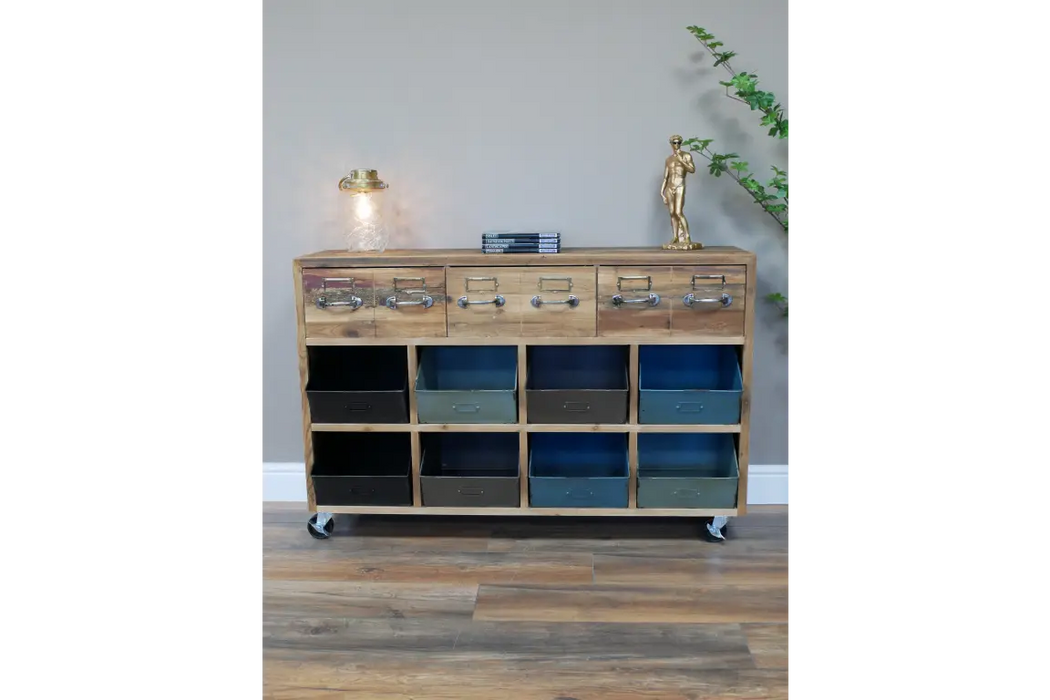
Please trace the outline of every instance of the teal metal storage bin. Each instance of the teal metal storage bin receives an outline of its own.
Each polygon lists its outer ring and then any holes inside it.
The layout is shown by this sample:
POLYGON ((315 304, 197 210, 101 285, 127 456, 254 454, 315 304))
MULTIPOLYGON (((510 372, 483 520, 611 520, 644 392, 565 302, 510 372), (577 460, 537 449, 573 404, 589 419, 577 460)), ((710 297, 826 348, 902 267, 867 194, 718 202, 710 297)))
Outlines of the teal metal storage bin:
POLYGON ((735 442, 732 434, 708 433, 640 433, 638 437, 638 478, 637 503, 639 508, 736 508, 739 474, 735 442))
POLYGON ((534 433, 529 436, 529 482, 531 507, 573 508, 626 508, 628 504, 628 483, 629 477, 627 435, 620 433, 534 433))
POLYGON ((740 422, 742 389, 742 376, 736 348, 732 346, 707 345, 641 346, 639 350, 639 424, 735 424, 740 422))
POLYGON ((419 423, 458 423, 510 424, 517 422, 517 348, 512 346, 480 347, 422 347, 415 385, 419 423))

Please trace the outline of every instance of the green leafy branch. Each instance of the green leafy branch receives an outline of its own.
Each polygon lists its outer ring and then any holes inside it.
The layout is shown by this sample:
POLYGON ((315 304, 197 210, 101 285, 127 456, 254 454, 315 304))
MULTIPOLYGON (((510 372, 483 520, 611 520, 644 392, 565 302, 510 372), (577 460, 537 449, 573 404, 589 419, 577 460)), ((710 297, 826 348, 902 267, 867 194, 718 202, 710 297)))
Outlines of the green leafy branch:
MULTIPOLYGON (((788 230, 789 189, 786 172, 772 165, 774 177, 764 183, 759 182, 750 171, 748 161, 742 161, 737 153, 720 154, 710 149, 713 139, 690 138, 682 144, 707 159, 709 172, 717 178, 726 173, 748 192, 754 201, 780 225, 787 236, 788 230)), ((690 25, 689 30, 715 59, 714 65, 724 67, 732 77, 727 81, 719 81, 726 89, 726 96, 749 105, 752 111, 762 111, 761 125, 770 127, 768 135, 782 140, 788 138, 788 123, 781 105, 772 93, 758 89, 758 78, 754 73, 736 72, 728 62, 738 54, 729 50, 723 50, 723 42, 715 40, 715 36, 703 28, 690 25), (730 88, 734 88, 734 93, 730 95, 730 88)), ((779 292, 767 295, 767 300, 776 305, 784 316, 788 317, 788 298, 779 292)))
MULTIPOLYGON (((714 139, 688 139, 680 144, 700 155, 708 161, 708 171, 716 177, 721 177, 722 173, 729 175, 739 186, 748 191, 754 201, 758 205, 777 222, 787 235, 791 235, 791 183, 787 182, 787 172, 775 166, 770 166, 774 176, 763 183, 753 174, 747 161, 741 161, 739 153, 717 153, 710 149, 714 139)), ((765 297, 776 304, 784 316, 791 318, 791 300, 778 292, 765 297)))
POLYGON ((732 99, 748 104, 752 111, 760 111, 764 114, 760 124, 770 127, 768 134, 782 139, 788 137, 788 121, 785 117, 781 104, 776 102, 774 93, 757 89, 758 79, 756 73, 736 72, 728 61, 737 55, 734 51, 719 51, 724 42, 714 40, 714 36, 702 27, 691 26, 687 29, 693 34, 715 59, 714 66, 723 66, 729 73, 731 77, 728 81, 718 81, 726 90, 726 95, 732 99), (730 88, 734 88, 734 93, 730 95, 730 88))

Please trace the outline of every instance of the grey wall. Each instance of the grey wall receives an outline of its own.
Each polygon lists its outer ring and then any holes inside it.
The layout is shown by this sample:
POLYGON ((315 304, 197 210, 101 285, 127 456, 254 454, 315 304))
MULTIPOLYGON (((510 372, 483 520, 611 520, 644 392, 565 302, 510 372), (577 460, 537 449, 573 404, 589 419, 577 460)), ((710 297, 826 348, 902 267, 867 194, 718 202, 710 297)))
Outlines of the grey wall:
MULTIPOLYGON (((717 81, 726 78, 684 27, 703 25, 739 54, 734 67, 754 71, 787 108, 787 1, 641 0, 416 1, 266 0, 264 14, 264 461, 302 461, 291 263, 296 255, 340 246, 337 181, 352 167, 375 167, 388 183, 393 247, 476 247, 482 229, 536 226, 561 229, 566 246, 656 245, 670 239, 670 225, 657 191, 671 133, 711 138, 746 157, 760 175, 773 163, 787 168, 787 143, 768 138, 755 112, 725 97, 717 81)), ((693 238, 707 244, 731 244, 757 252, 759 264, 759 294, 787 290, 787 244, 777 225, 732 181, 698 172, 689 182, 687 213, 693 238)), ((787 323, 765 304, 757 316, 751 461, 756 464, 787 464, 787 323)))

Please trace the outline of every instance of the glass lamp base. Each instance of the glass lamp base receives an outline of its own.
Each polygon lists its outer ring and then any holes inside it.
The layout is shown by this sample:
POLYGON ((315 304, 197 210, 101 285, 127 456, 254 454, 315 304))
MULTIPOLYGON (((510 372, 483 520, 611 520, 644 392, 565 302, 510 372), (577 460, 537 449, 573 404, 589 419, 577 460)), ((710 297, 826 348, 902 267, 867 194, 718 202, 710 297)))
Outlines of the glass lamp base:
POLYGON ((378 229, 370 229, 363 227, 359 227, 347 235, 346 239, 347 249, 352 252, 383 252, 386 248, 388 244, 389 236, 385 231, 378 229))

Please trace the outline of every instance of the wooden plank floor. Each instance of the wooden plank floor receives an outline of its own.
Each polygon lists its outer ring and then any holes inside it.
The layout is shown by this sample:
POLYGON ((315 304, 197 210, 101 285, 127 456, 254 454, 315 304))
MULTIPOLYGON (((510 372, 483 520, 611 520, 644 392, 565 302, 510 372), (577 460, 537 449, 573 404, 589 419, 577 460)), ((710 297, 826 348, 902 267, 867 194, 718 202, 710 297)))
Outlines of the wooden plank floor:
POLYGON ((372 698, 383 700, 625 700, 635 698, 677 700, 775 700, 788 698, 788 515, 786 506, 755 507, 748 515, 731 519, 731 541, 717 545, 699 539, 699 521, 687 519, 511 518, 392 516, 337 516, 333 538, 317 541, 307 534, 304 504, 264 504, 264 599, 263 622, 265 697, 277 700, 372 698))

